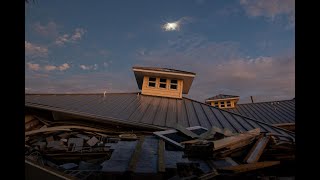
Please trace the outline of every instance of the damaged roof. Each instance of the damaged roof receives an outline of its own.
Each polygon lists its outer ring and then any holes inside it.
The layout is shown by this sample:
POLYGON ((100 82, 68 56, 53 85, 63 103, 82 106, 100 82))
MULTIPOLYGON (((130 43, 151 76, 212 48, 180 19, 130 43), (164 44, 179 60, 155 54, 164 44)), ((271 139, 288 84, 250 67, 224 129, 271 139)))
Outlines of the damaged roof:
POLYGON ((241 104, 237 104, 235 108, 232 108, 226 109, 227 111, 243 115, 254 119, 258 119, 264 122, 271 124, 293 123, 295 123, 295 99, 291 99, 293 100, 284 100, 280 101, 264 102, 253 103, 241 104))
POLYGON ((231 95, 220 94, 215 96, 214 96, 207 99, 205 100, 213 100, 224 99, 235 98, 239 98, 239 96, 231 95))
POLYGON ((139 69, 148 70, 155 71, 164 72, 179 73, 194 75, 196 75, 196 73, 185 71, 173 69, 168 68, 152 67, 151 67, 135 66, 131 68, 134 69, 139 69))
POLYGON ((196 126, 201 126, 207 128, 214 126, 221 128, 226 128, 234 132, 242 132, 257 128, 261 128, 261 132, 269 132, 294 138, 294 133, 271 125, 264 122, 260 119, 255 119, 247 117, 211 106, 188 98, 177 99, 164 97, 148 96, 137 93, 109 93, 105 94, 25 94, 25 106, 35 108, 59 112, 98 119, 102 121, 119 123, 131 125, 152 126, 160 129, 175 128, 177 124, 187 127, 196 126))

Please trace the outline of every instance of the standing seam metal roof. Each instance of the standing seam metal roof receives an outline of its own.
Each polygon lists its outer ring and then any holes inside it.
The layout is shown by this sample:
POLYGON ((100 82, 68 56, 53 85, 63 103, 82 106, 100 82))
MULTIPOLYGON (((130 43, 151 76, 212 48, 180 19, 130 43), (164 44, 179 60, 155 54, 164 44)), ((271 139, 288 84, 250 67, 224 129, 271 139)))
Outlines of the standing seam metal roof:
POLYGON ((268 124, 253 118, 247 117, 211 106, 203 103, 186 98, 178 99, 164 97, 148 96, 135 93, 110 93, 104 95, 102 94, 67 94, 51 95, 47 94, 39 95, 25 95, 25 106, 30 107, 44 109, 48 110, 80 115, 81 116, 95 117, 101 120, 110 121, 115 121, 123 123, 138 125, 149 125, 161 128, 175 128, 177 123, 185 127, 196 126, 201 126, 207 128, 214 126, 221 128, 227 128, 234 132, 241 132, 250 130, 256 128, 261 128, 261 132, 268 132, 290 136, 290 137, 294 138, 294 133, 268 124))
POLYGON ((293 100, 284 100, 280 101, 264 102, 255 103, 241 104, 237 104, 235 108, 230 108, 225 110, 245 116, 256 119, 258 119, 264 122, 271 124, 291 123, 295 123, 295 99, 291 99, 293 100))

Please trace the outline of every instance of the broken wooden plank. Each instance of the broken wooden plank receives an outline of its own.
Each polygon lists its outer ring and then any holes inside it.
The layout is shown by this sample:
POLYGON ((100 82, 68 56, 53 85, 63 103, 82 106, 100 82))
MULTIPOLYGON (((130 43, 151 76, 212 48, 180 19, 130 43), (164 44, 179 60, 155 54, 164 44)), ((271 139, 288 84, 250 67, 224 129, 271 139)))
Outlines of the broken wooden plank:
POLYGON ((177 130, 182 133, 189 137, 193 138, 197 138, 200 136, 198 135, 193 132, 178 124, 176 126, 176 130, 177 130))
POLYGON ((32 120, 27 123, 25 123, 25 131, 29 131, 30 130, 34 127, 38 125, 39 125, 39 121, 36 119, 34 119, 32 120))
POLYGON ((232 136, 235 135, 232 131, 226 128, 224 128, 223 133, 226 137, 232 136))
POLYGON ((234 173, 239 173, 246 172, 250 171, 264 168, 280 164, 280 161, 265 161, 263 162, 259 162, 248 164, 243 164, 235 166, 230 166, 217 169, 219 170, 226 171, 230 171, 234 173))
POLYGON ((135 148, 135 150, 132 155, 129 163, 127 171, 132 172, 135 170, 137 163, 137 162, 139 158, 142 147, 142 145, 144 141, 144 136, 140 137, 140 138, 135 148))
POLYGON ((46 129, 41 129, 29 131, 25 132, 25 136, 33 135, 39 133, 49 132, 64 131, 71 131, 70 129, 62 128, 44 128, 46 129))
POLYGON ((134 134, 120 134, 119 137, 120 138, 123 140, 136 140, 139 138, 134 134))
POLYGON ((262 137, 257 140, 257 141, 251 149, 247 156, 245 157, 244 162, 246 163, 250 163, 248 164, 253 163, 258 162, 258 161, 264 150, 266 146, 269 141, 270 137, 268 136, 264 137, 262 137))
POLYGON ((260 128, 257 128, 252 130, 233 136, 224 138, 224 139, 217 140, 213 141, 214 145, 214 150, 217 150, 228 147, 241 142, 243 141, 247 141, 254 138, 260 134, 260 128))
POLYGON ((158 172, 165 172, 165 169, 164 156, 165 142, 161 139, 159 140, 158 151, 158 172))
POLYGON ((294 133, 295 129, 295 123, 282 123, 280 124, 273 124, 274 126, 285 129, 291 131, 293 131, 294 133))

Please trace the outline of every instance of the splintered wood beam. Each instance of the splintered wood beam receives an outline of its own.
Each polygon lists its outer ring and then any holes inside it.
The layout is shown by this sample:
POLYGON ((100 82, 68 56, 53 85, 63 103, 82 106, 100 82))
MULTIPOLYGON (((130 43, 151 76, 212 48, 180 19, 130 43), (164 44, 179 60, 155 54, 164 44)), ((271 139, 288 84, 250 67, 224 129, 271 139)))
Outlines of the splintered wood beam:
POLYGON ((269 142, 270 136, 265 136, 267 137, 262 137, 257 140, 257 141, 251 149, 249 153, 247 155, 244 160, 245 163, 250 163, 248 164, 253 163, 258 162, 258 161, 264 150, 268 142, 269 142))
POLYGON ((143 145, 144 139, 146 137, 142 136, 141 136, 135 148, 134 152, 131 157, 128 167, 127 171, 132 172, 135 170, 137 163, 141 153, 142 147, 142 143, 143 145))
POLYGON ((247 141, 258 136, 260 133, 260 128, 256 128, 256 129, 251 130, 234 136, 228 137, 218 140, 213 141, 214 145, 214 150, 218 150, 224 148, 228 148, 228 147, 244 141, 247 141))
POLYGON ((164 156, 165 142, 161 139, 159 140, 158 151, 158 172, 165 172, 165 169, 164 156))
POLYGON ((266 161, 262 162, 258 162, 249 164, 243 164, 235 166, 231 166, 220 168, 218 169, 221 170, 226 171, 230 171, 234 173, 239 173, 246 172, 250 171, 264 168, 272 166, 279 164, 280 164, 280 161, 266 161))

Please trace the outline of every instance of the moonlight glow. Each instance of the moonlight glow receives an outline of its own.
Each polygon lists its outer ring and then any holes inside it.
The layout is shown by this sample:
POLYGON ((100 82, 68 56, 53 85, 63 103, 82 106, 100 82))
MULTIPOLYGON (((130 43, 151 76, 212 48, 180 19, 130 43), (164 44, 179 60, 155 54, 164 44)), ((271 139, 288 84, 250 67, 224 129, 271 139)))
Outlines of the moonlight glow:
POLYGON ((166 31, 179 31, 180 27, 180 22, 178 21, 174 22, 169 22, 163 25, 163 29, 166 31))

